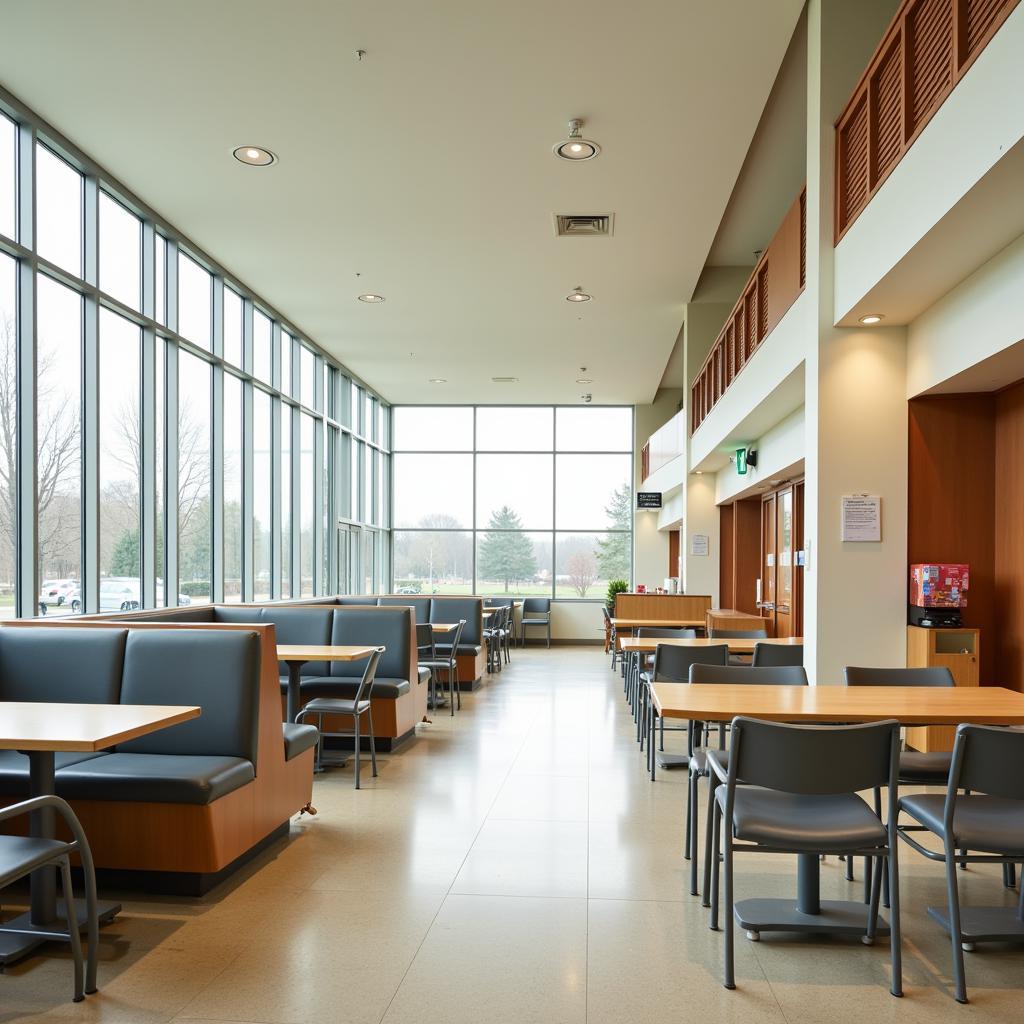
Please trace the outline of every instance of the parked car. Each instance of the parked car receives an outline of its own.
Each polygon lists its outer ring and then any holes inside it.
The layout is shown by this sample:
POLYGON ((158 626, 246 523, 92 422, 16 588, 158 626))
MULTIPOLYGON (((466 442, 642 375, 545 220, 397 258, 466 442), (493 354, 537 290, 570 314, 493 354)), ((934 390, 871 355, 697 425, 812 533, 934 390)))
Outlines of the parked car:
POLYGON ((418 584, 400 587, 396 590, 396 594, 403 595, 417 595, 421 593, 422 589, 421 585, 418 584))
POLYGON ((41 584, 38 602, 42 606, 62 606, 79 586, 78 581, 71 579, 54 579, 45 581, 41 584))

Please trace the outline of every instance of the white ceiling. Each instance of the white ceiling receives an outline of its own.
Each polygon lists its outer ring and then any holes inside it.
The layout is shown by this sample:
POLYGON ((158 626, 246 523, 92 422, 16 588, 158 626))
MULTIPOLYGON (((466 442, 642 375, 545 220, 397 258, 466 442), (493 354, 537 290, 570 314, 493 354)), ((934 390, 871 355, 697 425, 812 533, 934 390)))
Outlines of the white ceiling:
POLYGON ((392 402, 546 402, 579 400, 578 368, 586 365, 595 402, 649 402, 658 387, 683 317, 802 7, 802 0, 589 0, 520 0, 516 3, 314 0, 160 0, 62 0, 44 4, 0 0, 4 55, 0 82, 392 402), (553 212, 615 212, 614 238, 556 239, 551 222, 553 212), (578 166, 556 160, 550 150, 573 115, 586 118, 585 133, 604 147, 598 160, 578 166), (240 144, 267 146, 281 159, 265 170, 242 167, 229 154, 240 144), (595 295, 580 307, 563 300, 576 284, 595 295), (387 296, 382 306, 358 303, 355 294, 369 289, 387 296), (492 385, 491 376, 519 376, 518 385, 492 385), (448 385, 430 386, 428 377, 447 377, 448 385))

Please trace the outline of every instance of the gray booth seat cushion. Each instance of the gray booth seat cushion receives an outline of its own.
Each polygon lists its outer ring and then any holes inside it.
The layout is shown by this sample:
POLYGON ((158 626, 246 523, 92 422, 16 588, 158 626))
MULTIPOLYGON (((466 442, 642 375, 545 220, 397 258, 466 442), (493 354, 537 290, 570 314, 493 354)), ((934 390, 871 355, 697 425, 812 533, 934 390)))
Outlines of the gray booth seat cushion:
MULTIPOLYGON (((411 665, 414 627, 411 611, 402 608, 384 609, 339 608, 335 610, 330 643, 334 645, 369 645, 386 647, 377 667, 377 678, 408 680, 411 665)), ((328 675, 361 678, 366 665, 366 659, 356 662, 332 662, 328 675)))
POLYGON ((430 669, 422 666, 418 666, 418 684, 423 684, 429 681, 431 673, 430 669))
MULTIPOLYGON (((322 697, 327 696, 353 700, 357 692, 362 676, 348 677, 332 675, 312 678, 302 677, 300 691, 304 698, 322 697)), ((412 690, 408 679, 382 677, 378 675, 375 679, 372 693, 373 699, 396 699, 412 690)))
MULTIPOLYGON (((484 601, 480 598, 439 598, 432 600, 430 622, 435 623, 453 623, 463 619, 467 621, 461 637, 460 647, 474 648, 478 651, 482 643, 483 620, 482 615, 484 601)), ((459 653, 470 653, 469 649, 464 652, 459 653)))
POLYGON ((56 773, 56 794, 66 799, 151 802, 160 803, 208 804, 254 780, 254 767, 250 761, 237 757, 210 755, 184 755, 117 752, 70 766, 56 773))
POLYGON ((286 761, 289 761, 303 752, 314 747, 318 739, 318 730, 315 726, 306 724, 284 722, 282 726, 286 761))
MULTIPOLYGON (((0 797, 28 798, 29 794, 29 760, 27 755, 11 750, 0 750, 0 797)), ((80 752, 57 752, 54 757, 57 770, 79 762, 105 756, 103 753, 80 752)))
POLYGON ((127 629, 57 627, 53 628, 11 628, 0 631, 0 700, 29 702, 38 701, 73 703, 118 703, 126 644, 127 629))
POLYGON ((118 752, 144 754, 211 755, 256 761, 260 658, 258 633, 239 630, 154 630, 132 630, 127 640, 120 703, 199 705, 203 709, 200 717, 118 745, 118 752))
POLYGON ((399 595, 380 597, 377 602, 379 606, 408 606, 414 609, 416 623, 429 623, 432 601, 431 597, 406 596, 399 595))

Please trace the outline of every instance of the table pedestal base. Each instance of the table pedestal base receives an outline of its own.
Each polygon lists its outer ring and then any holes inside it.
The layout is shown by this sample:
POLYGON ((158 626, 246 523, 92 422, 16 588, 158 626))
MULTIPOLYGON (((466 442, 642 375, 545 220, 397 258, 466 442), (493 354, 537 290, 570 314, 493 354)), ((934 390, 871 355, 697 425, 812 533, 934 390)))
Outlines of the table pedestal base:
POLYGON ((663 752, 657 753, 657 761, 660 768, 667 770, 688 767, 689 761, 688 755, 682 754, 663 752))
MULTIPOLYGON (((28 929, 39 928, 44 931, 57 931, 66 930, 67 926, 62 899, 58 904, 56 919, 48 926, 32 925, 30 913, 26 912, 0 925, 0 966, 5 966, 20 959, 49 939, 11 932, 9 928, 28 929)), ((121 911, 121 904, 113 901, 100 900, 97 905, 100 925, 108 923, 121 911)), ((87 929, 85 900, 75 899, 75 907, 80 931, 84 934, 87 929)))
MULTIPOLYGON (((960 911, 963 943, 986 941, 1024 942, 1024 920, 1019 916, 1016 908, 992 906, 961 906, 960 911)), ((934 920, 948 933, 950 932, 948 910, 944 907, 927 907, 928 915, 934 920)))
MULTIPOLYGON (((785 899, 752 898, 735 903, 735 916, 739 928, 755 933, 777 931, 786 932, 821 933, 863 936, 867 932, 868 904, 852 902, 824 900, 820 902, 820 913, 808 914, 799 911, 795 900, 785 899)), ((890 934, 888 925, 879 915, 876 934, 882 936, 890 934)))

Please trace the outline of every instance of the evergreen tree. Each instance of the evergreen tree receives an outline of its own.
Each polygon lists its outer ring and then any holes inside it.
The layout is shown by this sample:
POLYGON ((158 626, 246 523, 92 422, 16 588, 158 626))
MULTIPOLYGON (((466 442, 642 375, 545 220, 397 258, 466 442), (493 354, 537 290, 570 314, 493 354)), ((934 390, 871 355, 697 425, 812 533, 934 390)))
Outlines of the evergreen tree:
MULTIPOLYGON (((611 533, 597 541, 597 562, 602 578, 609 579, 623 578, 629 580, 631 565, 631 532, 611 533)), ((632 520, 632 495, 630 485, 625 482, 613 492, 610 503, 605 509, 609 522, 609 528, 613 530, 630 531, 632 520)))
POLYGON ((504 592, 508 593, 510 584, 533 577, 537 570, 532 541, 522 530, 522 524, 518 515, 507 505, 492 513, 488 526, 488 531, 521 531, 517 532, 486 532, 480 543, 478 573, 480 579, 504 582, 504 592))

